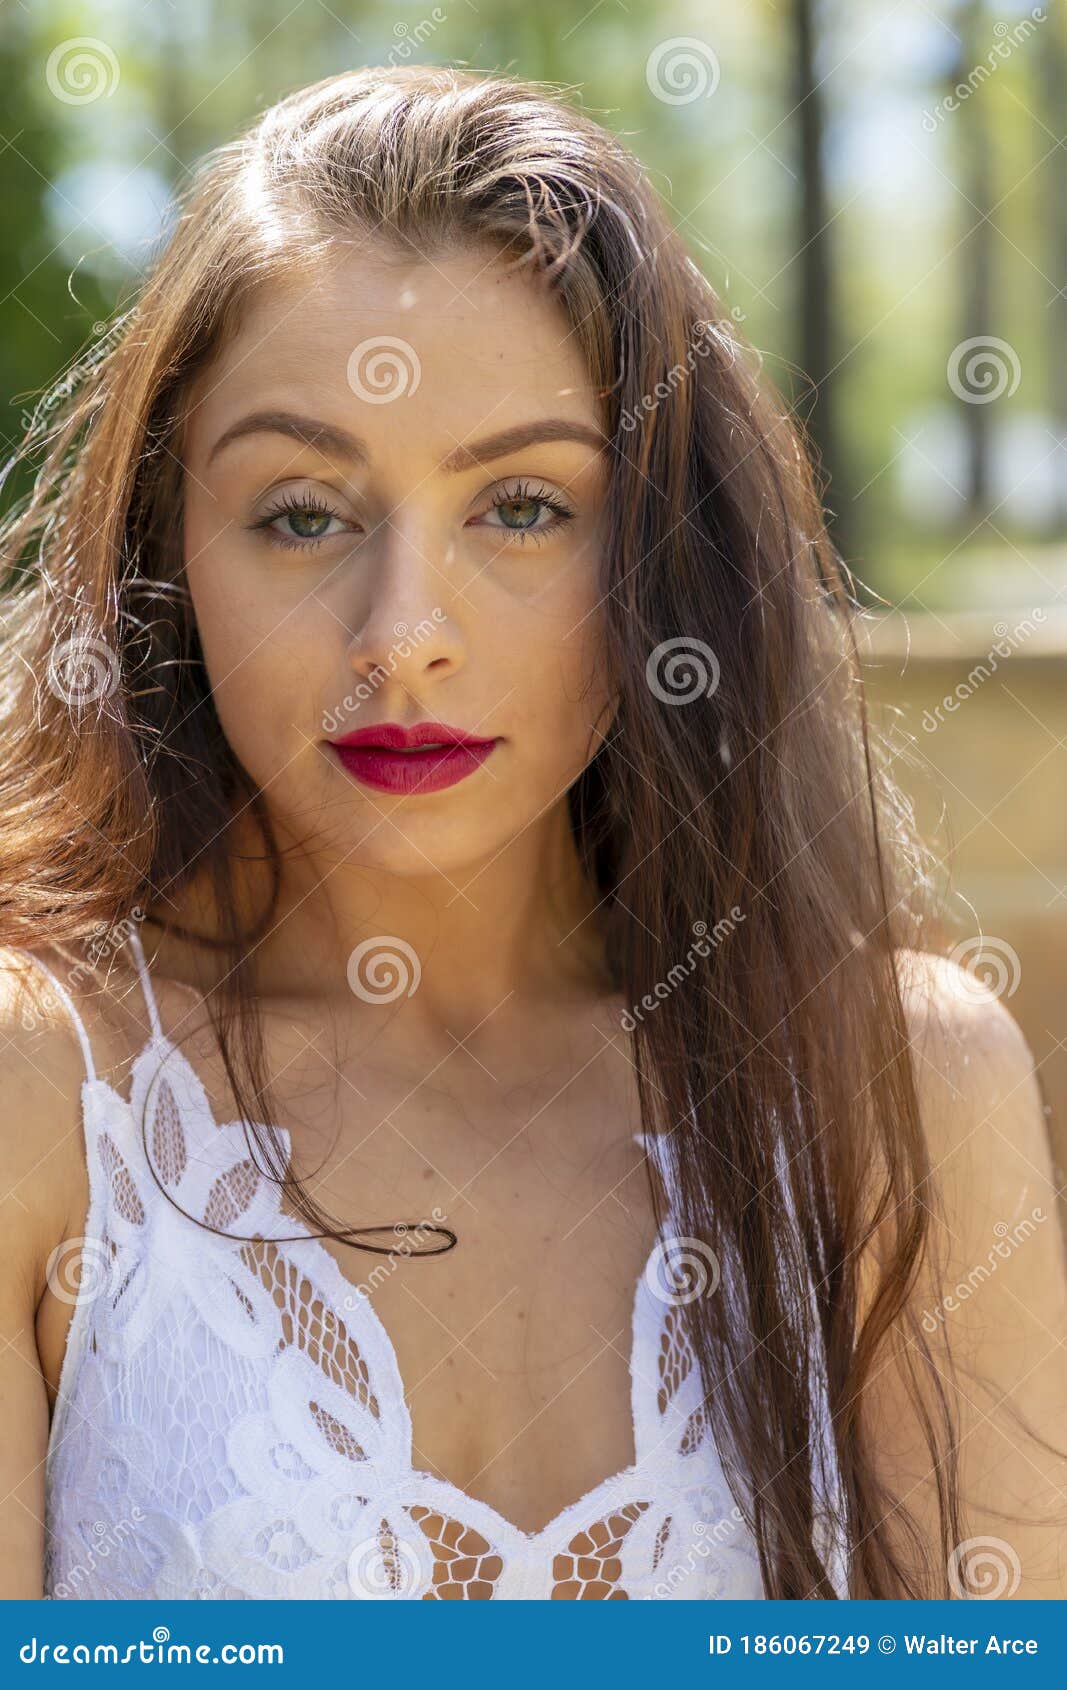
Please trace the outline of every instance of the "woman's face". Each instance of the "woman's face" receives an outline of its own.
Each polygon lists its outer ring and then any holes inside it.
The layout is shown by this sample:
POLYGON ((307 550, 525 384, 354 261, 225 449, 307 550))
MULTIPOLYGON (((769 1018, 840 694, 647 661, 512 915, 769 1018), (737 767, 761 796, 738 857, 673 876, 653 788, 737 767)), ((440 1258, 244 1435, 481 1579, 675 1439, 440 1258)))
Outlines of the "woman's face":
POLYGON ((356 256, 342 249, 312 275, 259 296, 235 340, 197 384, 185 439, 184 541, 187 575, 207 671, 223 729, 239 761, 262 789, 273 816, 327 857, 408 874, 442 873, 496 853, 517 834, 542 827, 596 748, 610 718, 603 666, 600 567, 608 466, 600 415, 578 344, 559 306, 485 256, 461 251, 439 262, 387 263, 373 248, 356 256), (442 749, 410 752, 378 743, 384 724, 423 730, 442 749), (342 756, 336 742, 359 731, 364 743, 342 756))

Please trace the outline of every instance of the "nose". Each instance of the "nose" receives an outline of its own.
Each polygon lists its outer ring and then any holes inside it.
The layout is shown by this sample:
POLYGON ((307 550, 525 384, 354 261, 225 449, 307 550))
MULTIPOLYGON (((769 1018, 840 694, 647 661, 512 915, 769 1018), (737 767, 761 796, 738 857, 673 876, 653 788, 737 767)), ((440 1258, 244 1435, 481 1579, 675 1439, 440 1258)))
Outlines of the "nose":
POLYGON ((409 536, 388 525, 385 543, 376 565, 372 565, 367 595, 358 611, 349 648, 349 661, 354 672, 363 680, 378 686, 390 678, 415 689, 428 678, 438 681, 458 672, 465 660, 465 643, 452 610, 454 595, 446 568, 436 568, 409 536))

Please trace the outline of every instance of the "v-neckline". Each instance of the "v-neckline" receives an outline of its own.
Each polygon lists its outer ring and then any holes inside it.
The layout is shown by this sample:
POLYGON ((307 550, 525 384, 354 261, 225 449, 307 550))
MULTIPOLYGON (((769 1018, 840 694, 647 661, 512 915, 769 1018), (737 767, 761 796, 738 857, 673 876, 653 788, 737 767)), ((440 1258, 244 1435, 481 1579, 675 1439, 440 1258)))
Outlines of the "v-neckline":
MULTIPOLYGON (((313 1280, 324 1299, 324 1312, 341 1325, 359 1349, 359 1335, 342 1310, 359 1308, 389 1373, 390 1406, 402 1419, 408 1473, 417 1481, 430 1484, 486 1518, 528 1548, 557 1536, 563 1527, 578 1517, 588 1524, 588 1504, 606 1493, 614 1493, 641 1468, 635 1395, 638 1385, 636 1365, 640 1334, 639 1313, 643 1297, 656 1301, 650 1273, 665 1244, 661 1226, 637 1275, 630 1301, 630 1337, 628 1361, 629 1411, 634 1458, 623 1467, 608 1474, 536 1529, 526 1530, 495 1507, 450 1480, 413 1464, 414 1441, 411 1408, 395 1345, 371 1298, 358 1283, 348 1279, 331 1253, 299 1217, 282 1212, 279 1206, 275 1212, 292 1235, 278 1241, 263 1237, 260 1241, 276 1248, 282 1261, 290 1260, 313 1280)), ((131 1115, 138 1070, 157 1049, 164 1059, 145 1085, 145 1102, 170 1063, 175 1060, 195 1086, 213 1131, 222 1134, 240 1129, 247 1134, 247 1125, 266 1131, 265 1123, 218 1122, 197 1071, 186 1055, 159 1026, 152 1031, 133 1060, 128 1100, 108 1081, 96 1077, 95 1084, 107 1090, 131 1115)), ((669 1223, 673 1210, 667 1171, 652 1157, 652 1167, 659 1175, 665 1207, 664 1220, 669 1223)), ((292 1151, 290 1130, 278 1125, 274 1129, 289 1161, 292 1151)), ((649 1143, 654 1135, 638 1132, 631 1135, 649 1157, 649 1143)), ((205 1236, 221 1249, 227 1242, 210 1231, 205 1236)), ((654 1397, 658 1381, 643 1382, 654 1397)), ((259 1178, 273 1185, 269 1175, 259 1169, 259 1178)), ((248 1239, 234 1239, 229 1247, 249 1243, 248 1239)))

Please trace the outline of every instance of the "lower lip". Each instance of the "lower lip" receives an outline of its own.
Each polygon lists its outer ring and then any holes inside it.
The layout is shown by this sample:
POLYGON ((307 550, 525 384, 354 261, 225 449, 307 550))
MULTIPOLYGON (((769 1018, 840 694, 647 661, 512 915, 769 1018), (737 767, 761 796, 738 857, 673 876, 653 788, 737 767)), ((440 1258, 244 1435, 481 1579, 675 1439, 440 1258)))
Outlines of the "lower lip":
POLYGON ((395 752, 376 746, 333 746, 336 754, 348 773, 363 784, 381 791, 403 794, 419 794, 435 792, 454 785, 471 775, 488 759, 497 742, 493 740, 485 743, 450 745, 435 749, 395 752))

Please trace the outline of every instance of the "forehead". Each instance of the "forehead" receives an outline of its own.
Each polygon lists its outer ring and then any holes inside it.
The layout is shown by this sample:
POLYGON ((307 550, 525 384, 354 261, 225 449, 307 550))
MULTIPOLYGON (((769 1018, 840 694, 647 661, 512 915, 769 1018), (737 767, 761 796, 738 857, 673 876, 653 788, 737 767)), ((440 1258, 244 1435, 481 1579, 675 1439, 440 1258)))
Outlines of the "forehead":
POLYGON ((397 261, 372 245, 342 246, 308 271, 265 285, 243 315, 236 334, 194 385, 189 423, 191 456, 201 456, 224 429, 251 407, 302 403, 387 445, 426 439, 439 453, 486 428, 495 429, 542 414, 599 424, 602 419, 581 346, 559 302, 540 290, 523 271, 509 271, 491 253, 465 250, 428 260, 397 261))

